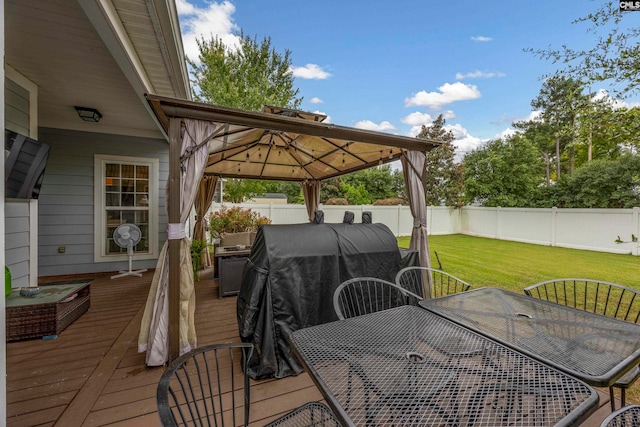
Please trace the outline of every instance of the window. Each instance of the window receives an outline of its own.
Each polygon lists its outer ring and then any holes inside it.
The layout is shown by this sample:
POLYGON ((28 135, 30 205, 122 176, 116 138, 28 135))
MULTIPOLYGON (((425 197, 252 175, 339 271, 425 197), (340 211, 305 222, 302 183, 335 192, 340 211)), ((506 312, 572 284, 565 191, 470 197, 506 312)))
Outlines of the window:
POLYGON ((125 223, 135 224, 140 228, 142 236, 140 241, 134 248, 134 253, 138 259, 157 258, 157 217, 158 159, 151 159, 114 156, 95 155, 95 215, 96 221, 95 246, 95 262, 126 260, 127 249, 117 245, 113 239, 113 233, 118 226, 125 223))

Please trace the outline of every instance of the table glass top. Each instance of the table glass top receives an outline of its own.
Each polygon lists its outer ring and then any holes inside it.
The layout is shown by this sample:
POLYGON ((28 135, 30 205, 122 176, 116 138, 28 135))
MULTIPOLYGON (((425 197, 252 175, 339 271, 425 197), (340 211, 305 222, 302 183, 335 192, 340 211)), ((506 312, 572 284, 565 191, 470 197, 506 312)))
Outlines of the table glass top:
POLYGON ((14 289, 10 296, 6 296, 6 307, 15 307, 29 305, 55 303, 70 297, 81 289, 89 285, 89 282, 84 282, 82 283, 52 285, 40 286, 40 290, 37 295, 24 297, 19 294, 19 289, 14 289))
POLYGON ((348 425, 463 425, 486 426, 515 425, 571 425, 585 419, 597 406, 597 393, 586 384, 509 348, 418 307, 405 306, 299 330, 292 333, 293 347, 338 416, 348 425))
POLYGON ((608 386, 626 371, 640 361, 640 325, 622 321, 533 298, 526 295, 495 288, 481 288, 462 293, 420 302, 422 307, 475 331, 484 334, 596 386, 608 386))

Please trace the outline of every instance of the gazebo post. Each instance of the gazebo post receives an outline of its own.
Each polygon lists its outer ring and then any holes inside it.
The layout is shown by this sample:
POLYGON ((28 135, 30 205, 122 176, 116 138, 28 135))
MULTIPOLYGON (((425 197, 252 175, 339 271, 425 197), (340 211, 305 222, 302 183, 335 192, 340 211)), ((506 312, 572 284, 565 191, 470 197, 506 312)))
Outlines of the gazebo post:
MULTIPOLYGON (((180 249, 181 239, 169 240, 168 291, 168 363, 174 360, 179 356, 180 328, 180 272, 179 268, 180 262, 180 249)), ((181 184, 180 157, 181 149, 180 128, 181 122, 180 118, 171 117, 169 127, 169 171, 168 220, 169 224, 180 224, 181 184)))

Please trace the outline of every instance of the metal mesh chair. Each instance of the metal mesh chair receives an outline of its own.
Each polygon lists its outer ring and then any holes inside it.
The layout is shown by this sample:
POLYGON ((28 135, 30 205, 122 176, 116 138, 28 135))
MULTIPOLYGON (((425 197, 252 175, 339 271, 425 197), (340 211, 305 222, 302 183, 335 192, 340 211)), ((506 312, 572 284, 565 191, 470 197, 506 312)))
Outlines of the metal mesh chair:
POLYGON ((248 343, 210 345, 195 349, 175 359, 167 368, 160 379, 157 390, 157 402, 160 419, 163 426, 194 425, 210 425, 223 426, 248 425, 249 419, 250 397, 249 379, 246 367, 254 346, 248 343))
MULTIPOLYGON (((178 358, 167 367, 160 380, 157 389, 157 399, 158 413, 163 426, 229 426, 248 425, 250 408, 250 384, 247 372, 247 364, 253 350, 253 345, 249 343, 230 343, 205 346, 191 351, 178 358)), ((273 422, 268 426, 338 426, 332 411, 324 405, 316 402, 300 407, 273 422)))
POLYGON ((629 406, 623 407, 612 413, 601 423, 600 427, 640 427, 640 405, 631 405, 629 406))
MULTIPOLYGON (((529 296, 582 310, 633 323, 640 323, 640 291, 614 283, 581 278, 560 278, 539 283, 525 288, 524 292, 529 296)), ((631 386, 640 375, 640 368, 636 366, 619 378, 613 386, 609 388, 612 411, 615 411, 614 388, 620 388, 622 406, 626 405, 626 389, 631 386)))
POLYGON ((435 298, 466 291, 470 289, 470 284, 450 274, 440 270, 424 267, 406 267, 399 271, 396 276, 395 281, 397 285, 423 298, 435 298))
POLYGON ((341 426, 331 409, 319 402, 310 402, 300 407, 284 416, 269 424, 265 427, 287 426, 296 427, 314 427, 318 426, 329 427, 339 427, 341 426))
POLYGON ((369 277, 362 277, 348 280, 342 283, 336 288, 333 299, 335 312, 340 320, 347 318, 358 316, 383 310, 409 304, 416 305, 422 298, 402 288, 391 282, 381 279, 369 277))

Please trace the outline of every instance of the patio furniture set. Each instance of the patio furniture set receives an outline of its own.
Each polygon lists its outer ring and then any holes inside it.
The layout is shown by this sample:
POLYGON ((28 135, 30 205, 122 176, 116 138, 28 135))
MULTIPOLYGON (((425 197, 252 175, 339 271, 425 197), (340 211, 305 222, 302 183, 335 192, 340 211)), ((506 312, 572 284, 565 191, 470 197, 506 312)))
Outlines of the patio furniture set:
MULTIPOLYGON (((396 282, 367 277, 344 281, 334 292, 334 309, 338 320, 292 331, 289 340, 291 350, 309 373, 321 392, 328 406, 315 402, 302 407, 269 425, 331 426, 336 425, 365 425, 369 426, 420 425, 495 426, 501 425, 562 426, 579 425, 598 408, 598 396, 592 386, 627 386, 635 380, 640 359, 640 292, 614 284, 583 279, 562 279, 528 287, 525 295, 494 288, 470 289, 470 285, 442 271, 408 266, 397 273, 396 282)), ((211 373, 208 362, 196 360, 212 348, 195 350, 178 359, 167 369, 158 388, 158 403, 163 425, 172 425, 179 420, 187 424, 196 418, 224 412, 203 402, 202 396, 224 400, 218 391, 223 383, 233 381, 234 374, 211 373), (194 381, 185 378, 196 373, 209 375, 194 381), (167 391, 174 400, 167 401, 167 391)), ((243 407, 244 418, 230 412, 231 423, 247 425, 250 405, 248 362, 255 347, 251 343, 222 345, 225 349, 240 349, 244 373, 244 406, 234 401, 232 407, 243 407)), ((612 413, 601 426, 640 426, 640 405, 625 406, 615 411, 612 392, 612 413)), ((228 356, 217 361, 233 362, 228 356)))

